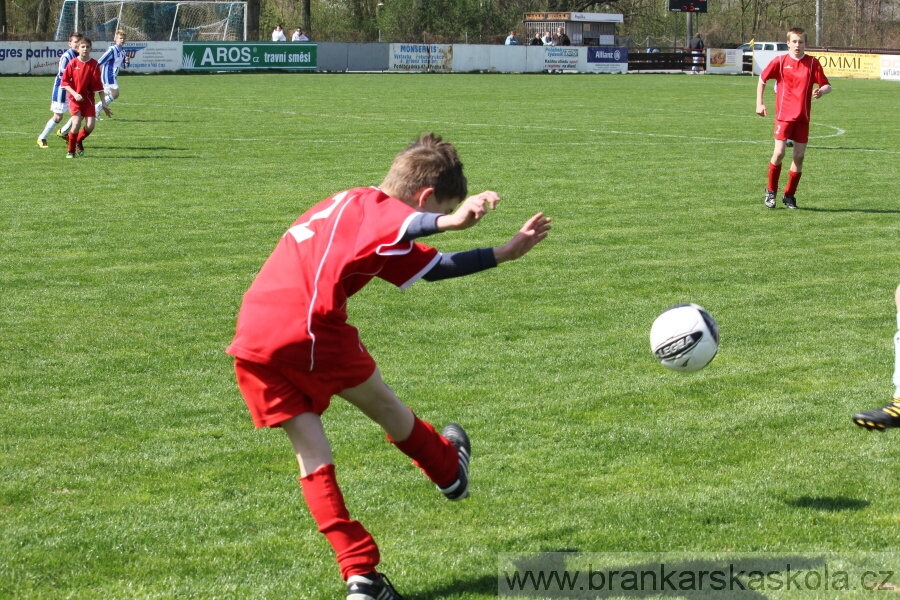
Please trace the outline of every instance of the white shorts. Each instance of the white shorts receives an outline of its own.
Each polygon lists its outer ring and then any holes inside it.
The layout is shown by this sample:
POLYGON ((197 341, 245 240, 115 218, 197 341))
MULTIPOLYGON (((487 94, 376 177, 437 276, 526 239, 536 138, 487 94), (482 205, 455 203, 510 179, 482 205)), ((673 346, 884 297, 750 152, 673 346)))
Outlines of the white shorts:
POLYGON ((114 83, 110 84, 104 84, 104 92, 108 93, 111 91, 110 90, 114 89, 118 90, 119 88, 118 83, 114 83))
POLYGON ((69 112, 68 103, 66 102, 51 102, 51 112, 55 114, 64 114, 69 112))

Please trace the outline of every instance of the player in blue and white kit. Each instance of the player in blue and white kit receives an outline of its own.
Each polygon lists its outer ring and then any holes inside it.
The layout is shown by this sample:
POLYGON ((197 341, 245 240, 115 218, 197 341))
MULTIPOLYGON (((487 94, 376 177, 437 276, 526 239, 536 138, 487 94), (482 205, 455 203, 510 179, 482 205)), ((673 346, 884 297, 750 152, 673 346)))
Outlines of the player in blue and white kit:
MULTIPOLYGON (((104 85, 104 91, 106 94, 106 101, 107 105, 113 102, 119 95, 117 76, 120 69, 128 66, 128 58, 124 49, 124 45, 126 40, 126 33, 122 30, 118 30, 115 36, 115 41, 97 62, 101 65, 101 79, 104 85)), ((96 105, 100 107, 100 101, 96 105)))
POLYGON ((47 122, 44 129, 37 139, 37 145, 42 148, 48 148, 47 137, 55 126, 61 122, 63 114, 68 111, 68 99, 66 90, 62 89, 61 82, 62 76, 68 63, 77 56, 76 45, 83 37, 80 33, 76 32, 70 35, 68 43, 69 49, 62 54, 59 61, 58 72, 55 80, 51 98, 51 111, 53 114, 52 118, 47 122))
MULTIPOLYGON (((128 66, 128 58, 123 47, 126 41, 126 33, 122 30, 118 30, 115 35, 114 42, 101 57, 98 61, 101 68, 101 78, 106 96, 106 105, 111 104, 119 95, 117 76, 120 69, 128 66)), ((67 135, 71 126, 71 122, 60 129, 59 133, 63 136, 67 135)), ((99 101, 94 105, 98 116, 102 107, 99 101)))

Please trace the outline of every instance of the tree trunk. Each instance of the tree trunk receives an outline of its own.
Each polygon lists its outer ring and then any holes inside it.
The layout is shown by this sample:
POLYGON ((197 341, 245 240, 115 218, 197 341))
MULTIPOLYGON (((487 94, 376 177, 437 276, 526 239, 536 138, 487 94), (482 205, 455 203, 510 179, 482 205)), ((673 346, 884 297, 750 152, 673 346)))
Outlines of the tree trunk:
POLYGON ((40 0, 38 7, 36 28, 39 33, 46 33, 48 30, 48 25, 50 21, 50 0, 40 0))
POLYGON ((247 35, 249 40, 254 41, 260 40, 259 33, 260 0, 248 0, 247 11, 247 35))

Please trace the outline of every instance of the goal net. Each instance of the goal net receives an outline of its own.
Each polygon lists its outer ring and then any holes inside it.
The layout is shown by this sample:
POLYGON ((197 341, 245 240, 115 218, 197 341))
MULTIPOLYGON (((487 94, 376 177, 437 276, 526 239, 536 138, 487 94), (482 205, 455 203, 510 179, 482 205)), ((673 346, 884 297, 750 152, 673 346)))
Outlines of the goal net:
POLYGON ((145 0, 64 0, 61 10, 55 39, 65 41, 73 31, 79 31, 92 40, 113 40, 116 31, 120 29, 126 31, 128 41, 245 41, 247 2, 241 2, 145 0))

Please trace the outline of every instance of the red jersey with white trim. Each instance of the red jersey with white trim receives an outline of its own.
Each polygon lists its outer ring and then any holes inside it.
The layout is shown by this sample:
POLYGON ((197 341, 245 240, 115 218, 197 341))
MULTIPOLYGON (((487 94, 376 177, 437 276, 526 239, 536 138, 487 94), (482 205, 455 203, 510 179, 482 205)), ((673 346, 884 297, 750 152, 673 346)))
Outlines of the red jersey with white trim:
POLYGON ((434 266, 441 256, 434 248, 412 241, 401 241, 411 220, 418 213, 413 208, 375 188, 356 188, 335 195, 314 206, 301 216, 282 238, 245 295, 237 320, 236 334, 227 352, 237 357, 263 364, 280 364, 311 370, 334 369, 349 352, 365 352, 356 329, 347 323, 346 302, 376 276, 405 290, 434 266))
POLYGON ((773 79, 777 82, 776 97, 776 121, 809 121, 814 84, 820 87, 830 84, 820 63, 816 58, 806 54, 798 60, 793 58, 788 54, 778 56, 772 60, 762 72, 760 77, 763 82, 773 79))
POLYGON ((83 61, 77 57, 69 62, 62 75, 61 85, 70 87, 92 104, 94 103, 94 92, 102 92, 104 89, 101 79, 99 62, 92 58, 87 61, 83 61))

